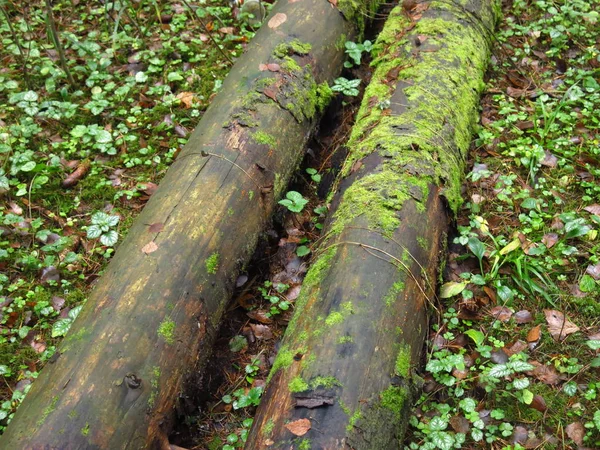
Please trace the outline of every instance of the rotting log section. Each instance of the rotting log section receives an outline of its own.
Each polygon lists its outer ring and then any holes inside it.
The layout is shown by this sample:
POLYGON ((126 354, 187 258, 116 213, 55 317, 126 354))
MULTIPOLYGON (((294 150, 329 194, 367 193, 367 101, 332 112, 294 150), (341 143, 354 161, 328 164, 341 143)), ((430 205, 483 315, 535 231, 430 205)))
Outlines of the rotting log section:
POLYGON ((304 154, 304 147, 319 114, 332 96, 328 84, 339 74, 344 57, 344 40, 355 38, 362 16, 355 8, 367 8, 361 1, 340 1, 337 8, 325 0, 281 0, 236 64, 187 144, 136 221, 88 299, 86 305, 50 364, 44 368, 0 441, 1 449, 37 448, 84 449, 169 448, 167 433, 185 382, 201 373, 239 270, 247 263, 269 215, 304 154))
POLYGON ((443 257, 449 216, 460 205, 460 188, 473 124, 478 116, 478 99, 490 50, 490 33, 498 10, 491 0, 474 0, 458 3, 444 1, 418 4, 411 10, 395 7, 375 45, 374 76, 367 89, 348 145, 350 149, 332 204, 332 213, 312 267, 307 275, 291 321, 275 363, 245 449, 399 449, 417 389, 413 371, 419 362, 426 330, 428 301, 434 298, 437 273, 443 257))

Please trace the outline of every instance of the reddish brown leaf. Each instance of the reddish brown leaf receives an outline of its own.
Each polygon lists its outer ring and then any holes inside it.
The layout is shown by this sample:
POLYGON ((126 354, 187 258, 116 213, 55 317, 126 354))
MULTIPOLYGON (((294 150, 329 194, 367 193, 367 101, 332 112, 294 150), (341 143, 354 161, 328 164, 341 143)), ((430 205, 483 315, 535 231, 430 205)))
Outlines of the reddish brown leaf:
POLYGON ((567 319, 562 312, 555 310, 544 310, 549 331, 553 338, 558 341, 563 339, 567 336, 578 331, 579 331, 579 327, 567 319))
POLYGON ((582 445, 585 434, 585 428, 581 422, 574 422, 566 426, 565 431, 568 437, 572 440, 578 445, 582 445))
POLYGON ((543 397, 539 395, 535 395, 533 399, 531 404, 529 406, 541 412, 545 412, 547 408, 546 403, 543 397))
POLYGON ((234 32, 234 28, 232 27, 223 27, 219 29, 219 32, 223 34, 233 34, 234 32))
POLYGON ((541 161, 541 165, 552 168, 556 167, 556 166, 558 162, 558 158, 550 152, 546 151, 544 159, 541 161))
POLYGON ((163 231, 164 229, 164 223, 157 222, 150 225, 148 229, 148 232, 153 233, 159 233, 163 231))
POLYGON ((297 436, 302 436, 308 432, 311 428, 311 423, 309 419, 305 418, 290 422, 284 426, 292 433, 297 436))
POLYGON ((527 341, 530 342, 536 342, 540 339, 541 331, 541 325, 537 325, 530 330, 527 335, 527 341))
POLYGON ((594 215, 600 216, 600 204, 594 204, 584 208, 584 210, 594 215))
POLYGON ((451 426, 455 432, 460 433, 467 434, 470 429, 470 423, 465 417, 457 415, 450 418, 449 422, 451 426))
POLYGON ((263 94, 269 98, 270 98, 275 101, 277 100, 276 94, 276 90, 271 88, 266 88, 263 90, 263 94))
POLYGON ((547 248, 551 248, 557 243, 558 239, 558 235, 555 233, 546 233, 542 238, 542 242, 547 248))
POLYGON ((259 69, 260 71, 264 71, 268 70, 267 64, 262 63, 260 64, 259 65, 259 69))
POLYGON ((265 311, 259 310, 255 310, 253 311, 248 311, 247 314, 248 317, 264 324, 270 324, 273 322, 272 319, 267 316, 265 311))
POLYGON ((586 273, 588 274, 596 280, 600 280, 600 263, 599 263, 595 265, 589 265, 586 269, 586 273))
POLYGON ((269 71, 273 72, 277 72, 281 69, 280 68, 279 64, 273 63, 269 63, 271 64, 267 64, 267 67, 269 71))
POLYGON ((503 322, 507 322, 511 318, 513 313, 512 312, 509 308, 501 306, 495 306, 490 312, 490 313, 494 318, 503 322))
POLYGON ((145 182, 145 187, 143 189, 144 193, 145 193, 149 196, 153 195, 156 191, 158 189, 158 185, 155 185, 157 184, 151 182, 147 182, 146 184, 145 182))
POLYGON ((516 323, 519 324, 524 324, 533 321, 533 317, 531 313, 526 310, 522 310, 515 313, 514 318, 516 323))
POLYGON ((149 254, 155 252, 157 249, 158 251, 158 245, 153 241, 151 241, 148 243, 143 247, 142 248, 142 252, 146 254, 149 254))
POLYGON ((329 3, 336 7, 337 7, 337 0, 328 0, 329 3))
POLYGON ((504 349, 505 352, 508 356, 512 356, 514 354, 520 353, 524 351, 527 347, 527 345, 524 341, 520 340, 517 340, 513 345, 509 347, 504 349))
POLYGON ((268 22, 268 27, 272 29, 276 29, 277 28, 285 22, 287 21, 287 15, 283 13, 276 13, 268 22))
POLYGON ((561 381, 561 377, 553 366, 545 365, 540 363, 536 361, 528 361, 535 367, 532 373, 536 378, 546 384, 554 385, 561 381))
POLYGON ((491 288, 487 286, 484 286, 483 289, 484 291, 493 303, 495 303, 497 299, 495 291, 491 288))
POLYGON ((90 168, 90 162, 86 160, 80 163, 76 170, 64 179, 62 183, 62 187, 68 188, 74 186, 86 175, 90 168))

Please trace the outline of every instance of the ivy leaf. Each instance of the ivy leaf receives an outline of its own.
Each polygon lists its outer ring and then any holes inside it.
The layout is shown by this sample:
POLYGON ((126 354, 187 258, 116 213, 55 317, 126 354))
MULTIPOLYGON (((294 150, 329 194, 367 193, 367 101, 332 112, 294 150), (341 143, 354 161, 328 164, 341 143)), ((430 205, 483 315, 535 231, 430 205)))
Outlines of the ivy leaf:
POLYGON ((435 431, 441 431, 446 429, 449 423, 437 415, 436 417, 432 418, 429 424, 429 426, 430 430, 435 431))
POLYGON ((506 364, 498 364, 494 366, 488 372, 489 376, 496 378, 501 378, 509 375, 513 373, 513 371, 512 370, 508 368, 506 364))
POLYGON ((438 431, 431 433, 430 438, 431 436, 431 442, 435 445, 437 449, 444 450, 450 450, 454 445, 454 439, 449 433, 438 431))
POLYGON ((100 237, 100 241, 103 245, 108 246, 113 246, 117 243, 118 239, 118 234, 115 230, 110 230, 104 234, 100 237))
POLYGON ((52 329, 51 335, 54 339, 54 337, 65 336, 68 331, 70 328, 72 323, 72 319, 68 318, 64 318, 66 319, 60 319, 54 323, 52 329))
POLYGON ((99 238, 102 234, 102 229, 97 225, 90 225, 87 229, 87 237, 91 239, 99 238))

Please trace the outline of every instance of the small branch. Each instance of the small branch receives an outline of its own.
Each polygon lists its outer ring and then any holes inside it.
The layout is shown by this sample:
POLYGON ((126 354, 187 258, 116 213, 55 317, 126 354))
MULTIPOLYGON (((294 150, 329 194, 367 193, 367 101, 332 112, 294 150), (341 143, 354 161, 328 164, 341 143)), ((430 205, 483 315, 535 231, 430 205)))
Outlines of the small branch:
POLYGON ((30 79, 28 75, 26 63, 27 61, 24 50, 16 33, 12 25, 10 17, 7 11, 2 3, 0 3, 0 9, 5 17, 8 27, 14 42, 18 49, 20 56, 21 64, 22 68, 23 76, 29 89, 31 89, 31 83, 30 79))

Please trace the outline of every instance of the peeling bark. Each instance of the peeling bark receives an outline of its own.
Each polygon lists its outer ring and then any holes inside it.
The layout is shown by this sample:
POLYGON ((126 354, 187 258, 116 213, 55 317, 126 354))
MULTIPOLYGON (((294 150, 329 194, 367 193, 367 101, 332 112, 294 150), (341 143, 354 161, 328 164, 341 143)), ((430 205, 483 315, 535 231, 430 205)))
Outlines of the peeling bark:
POLYGON ((390 16, 375 45, 374 74, 364 98, 348 146, 351 151, 342 172, 323 239, 296 303, 296 309, 271 373, 269 382, 248 439, 245 449, 400 449, 409 416, 419 386, 413 371, 419 364, 426 331, 428 302, 434 298, 437 275, 444 253, 449 216, 458 209, 465 161, 489 55, 489 32, 493 27, 497 10, 491 0, 472 0, 465 3, 440 1, 418 4, 411 12, 398 6, 390 16), (310 430, 301 436, 294 435, 286 425, 302 419, 310 420, 310 430))
MULTIPOLYGON (((343 40, 356 36, 358 26, 325 0, 283 0, 273 9, 279 20, 267 20, 236 64, 183 150, 121 244, 56 355, 43 370, 0 441, 0 448, 75 449, 169 448, 167 436, 178 399, 184 389, 185 380, 202 372, 238 272, 248 261, 273 208, 303 156, 304 147, 331 93, 327 85, 339 74, 344 58, 343 40), (263 64, 279 64, 278 72, 264 71, 263 64)), ((360 1, 353 4, 365 8, 360 1)))

